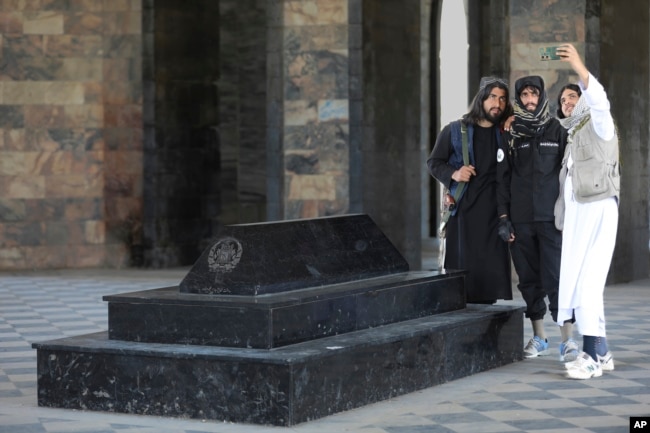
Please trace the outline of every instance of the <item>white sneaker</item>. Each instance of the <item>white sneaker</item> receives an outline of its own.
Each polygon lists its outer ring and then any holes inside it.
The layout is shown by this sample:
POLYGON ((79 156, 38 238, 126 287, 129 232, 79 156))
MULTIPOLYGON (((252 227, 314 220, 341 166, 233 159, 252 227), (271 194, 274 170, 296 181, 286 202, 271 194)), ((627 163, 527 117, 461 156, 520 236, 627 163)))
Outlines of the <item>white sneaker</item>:
POLYGON ((612 353, 609 351, 603 356, 597 355, 597 357, 603 371, 613 371, 614 369, 614 362, 612 353))
POLYGON ((559 349, 559 355, 560 353, 559 360, 562 362, 572 362, 576 360, 579 354, 579 347, 575 340, 571 339, 567 339, 567 340, 561 343, 559 349))
POLYGON ((549 355, 550 351, 548 347, 548 341, 544 340, 537 336, 534 336, 527 344, 524 349, 523 352, 525 358, 532 358, 540 356, 549 355))
MULTIPOLYGON (((603 371, 614 371, 614 362, 612 353, 609 351, 603 356, 598 355, 598 360, 603 371)), ((564 367, 568 370, 574 367, 575 359, 574 361, 566 362, 564 367)))
POLYGON ((564 364, 567 369, 566 376, 572 379, 578 379, 582 380, 602 376, 602 368, 600 363, 593 360, 590 355, 582 351, 575 361, 564 364))

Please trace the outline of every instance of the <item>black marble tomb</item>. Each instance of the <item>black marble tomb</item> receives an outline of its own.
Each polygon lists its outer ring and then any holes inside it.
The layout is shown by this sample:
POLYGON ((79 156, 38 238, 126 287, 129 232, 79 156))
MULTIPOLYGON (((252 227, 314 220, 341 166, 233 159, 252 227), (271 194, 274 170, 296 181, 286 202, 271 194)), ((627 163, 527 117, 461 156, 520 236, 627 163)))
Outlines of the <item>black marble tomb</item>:
POLYGON ((38 404, 43 406, 289 426, 407 393, 521 360, 523 335, 522 307, 465 305, 464 271, 409 271, 406 261, 366 214, 334 217, 226 227, 190 270, 179 286, 108 296, 109 331, 33 344, 37 350, 38 404))

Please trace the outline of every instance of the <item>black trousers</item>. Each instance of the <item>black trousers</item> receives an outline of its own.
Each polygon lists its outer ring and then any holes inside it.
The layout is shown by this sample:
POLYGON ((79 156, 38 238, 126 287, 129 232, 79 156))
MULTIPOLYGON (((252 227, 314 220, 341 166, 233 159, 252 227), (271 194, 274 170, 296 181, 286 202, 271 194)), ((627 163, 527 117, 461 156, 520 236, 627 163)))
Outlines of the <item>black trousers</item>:
POLYGON ((515 240, 510 246, 513 263, 519 279, 518 287, 526 304, 525 316, 532 320, 542 320, 547 311, 546 298, 548 298, 548 309, 550 309, 553 321, 557 321, 559 279, 562 243, 562 233, 555 228, 554 222, 513 223, 515 234, 515 240))

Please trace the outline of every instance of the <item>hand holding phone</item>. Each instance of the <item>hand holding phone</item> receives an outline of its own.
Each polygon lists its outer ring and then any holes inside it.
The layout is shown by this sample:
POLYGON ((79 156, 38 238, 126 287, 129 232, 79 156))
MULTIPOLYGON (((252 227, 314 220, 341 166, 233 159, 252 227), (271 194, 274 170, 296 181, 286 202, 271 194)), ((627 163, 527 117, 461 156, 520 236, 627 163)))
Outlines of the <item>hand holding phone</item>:
POLYGON ((560 46, 548 46, 546 47, 540 47, 539 50, 540 61, 560 60, 560 56, 557 54, 557 50, 560 46))

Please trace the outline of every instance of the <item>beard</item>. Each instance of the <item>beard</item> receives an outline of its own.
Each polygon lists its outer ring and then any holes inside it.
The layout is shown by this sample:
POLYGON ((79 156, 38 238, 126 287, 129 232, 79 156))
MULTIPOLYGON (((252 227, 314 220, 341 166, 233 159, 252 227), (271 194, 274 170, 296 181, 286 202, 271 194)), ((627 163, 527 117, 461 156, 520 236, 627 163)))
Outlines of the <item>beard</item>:
POLYGON ((502 119, 503 115, 503 111, 499 110, 499 111, 495 113, 494 111, 486 112, 485 115, 485 119, 489 121, 494 124, 498 124, 502 119))

